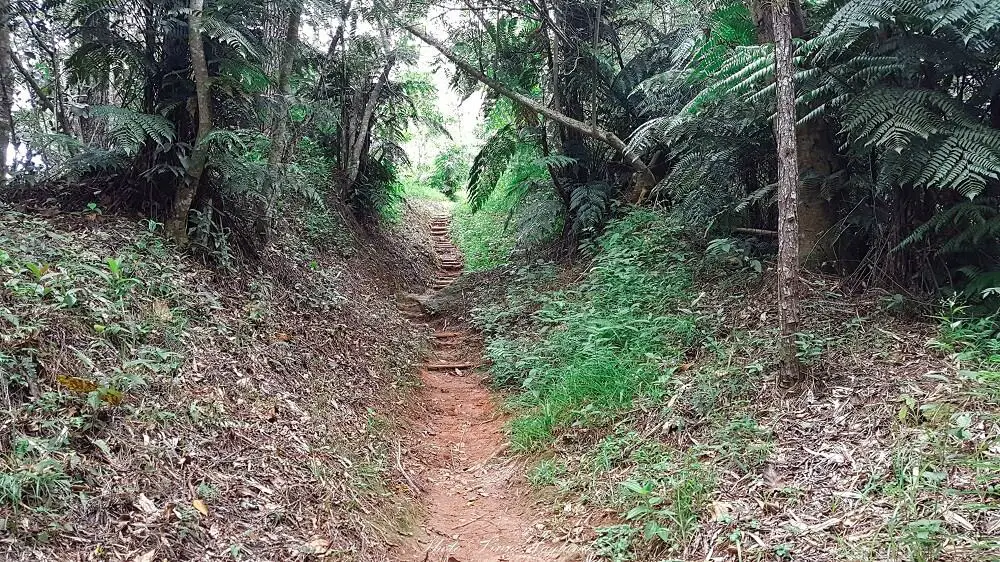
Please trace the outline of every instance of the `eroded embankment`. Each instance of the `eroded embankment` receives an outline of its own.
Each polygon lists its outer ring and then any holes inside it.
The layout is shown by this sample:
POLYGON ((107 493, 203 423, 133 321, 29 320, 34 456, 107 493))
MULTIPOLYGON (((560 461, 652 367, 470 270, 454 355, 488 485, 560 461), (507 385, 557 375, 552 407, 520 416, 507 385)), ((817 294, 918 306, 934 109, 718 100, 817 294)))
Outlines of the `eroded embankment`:
POLYGON ((400 502, 385 502, 398 478, 391 461, 400 445, 389 428, 401 401, 400 382, 410 379, 420 337, 392 303, 404 273, 421 278, 419 252, 398 234, 352 235, 341 227, 322 233, 323 244, 310 242, 306 231, 280 237, 262 251, 261 262, 226 272, 213 270, 180 253, 144 225, 122 218, 0 206, 0 443, 0 558, 7 560, 195 560, 210 559, 297 560, 319 555, 362 561, 387 560, 383 540, 406 513, 400 502))

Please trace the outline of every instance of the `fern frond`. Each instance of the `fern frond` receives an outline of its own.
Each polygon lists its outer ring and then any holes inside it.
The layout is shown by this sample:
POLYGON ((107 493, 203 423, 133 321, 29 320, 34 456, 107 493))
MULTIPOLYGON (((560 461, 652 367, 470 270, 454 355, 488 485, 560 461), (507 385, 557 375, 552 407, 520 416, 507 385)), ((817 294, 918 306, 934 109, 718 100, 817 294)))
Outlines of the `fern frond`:
POLYGON ((712 77, 712 82, 686 105, 682 111, 692 113, 705 104, 720 98, 736 98, 761 91, 774 79, 773 45, 756 45, 754 46, 742 46, 735 49, 712 77))
POLYGON ((492 194, 501 175, 506 170, 508 161, 514 154, 517 149, 519 138, 516 127, 510 124, 495 131, 487 140, 474 159, 469 173, 468 194, 470 205, 474 211, 480 209, 486 202, 492 194))
POLYGON ((570 195, 570 212, 574 220, 573 227, 577 233, 584 234, 592 231, 605 223, 610 209, 611 201, 614 195, 615 188, 607 182, 601 181, 595 181, 582 184, 572 185, 570 195))
POLYGON ((161 146, 174 140, 175 132, 173 124, 161 115, 148 114, 117 106, 96 105, 88 107, 87 112, 90 117, 104 119, 110 147, 129 155, 135 155, 143 144, 149 141, 161 146))

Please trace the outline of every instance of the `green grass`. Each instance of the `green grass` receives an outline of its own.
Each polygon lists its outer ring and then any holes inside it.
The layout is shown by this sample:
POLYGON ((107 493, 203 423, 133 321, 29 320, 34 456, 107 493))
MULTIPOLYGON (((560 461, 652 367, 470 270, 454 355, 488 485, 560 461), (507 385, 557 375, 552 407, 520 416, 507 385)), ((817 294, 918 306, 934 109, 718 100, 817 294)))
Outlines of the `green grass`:
MULTIPOLYGON (((637 397, 654 395, 670 382, 672 370, 683 362, 683 353, 697 337, 697 317, 677 309, 690 301, 690 275, 685 262, 689 256, 664 218, 652 213, 637 212, 611 226, 599 242, 601 249, 585 281, 564 291, 548 292, 541 300, 541 308, 533 314, 542 339, 533 343, 505 337, 495 338, 486 349, 499 377, 495 382, 521 385, 522 392, 511 403, 522 414, 512 423, 512 443, 521 450, 535 449, 549 441, 558 429, 577 424, 599 424, 609 416, 631 407, 637 397), (519 347, 528 353, 510 353, 519 347)), ((524 295, 513 294, 508 300, 524 302, 524 295)), ((481 311, 477 317, 494 319, 488 311, 481 311)))
POLYGON ((456 207, 453 214, 452 231, 455 242, 464 255, 466 270, 474 272, 488 270, 508 264, 517 242, 514 237, 506 234, 508 211, 491 199, 491 203, 474 213, 466 201, 456 207))
MULTIPOLYGON (((754 294, 737 284, 757 269, 744 263, 717 271, 696 249, 683 241, 669 219, 650 211, 635 211, 611 224, 588 250, 592 258, 584 272, 561 284, 558 268, 546 263, 520 268, 503 302, 475 310, 473 317, 486 335, 492 383, 513 391, 507 405, 514 415, 508 429, 514 449, 543 457, 527 475, 533 486, 549 487, 564 501, 615 510, 621 519, 600 530, 592 547, 599 560, 680 560, 699 547, 690 544, 711 517, 709 506, 736 481, 758 480, 777 449, 773 414, 753 402, 776 363, 773 325, 734 324, 743 302, 724 300, 708 289, 703 303, 700 282, 733 283, 737 294, 754 294)), ((960 547, 965 560, 1000 550, 1000 542, 981 531, 1000 491, 996 479, 1000 466, 996 452, 1000 439, 1000 315, 976 316, 971 309, 950 302, 940 314, 940 331, 930 346, 959 367, 932 374, 937 382, 925 386, 922 380, 903 385, 897 422, 890 419, 892 470, 858 474, 861 499, 849 508, 867 507, 878 515, 870 540, 848 541, 834 528, 821 536, 847 560, 947 560, 949 549, 960 547)), ((816 374, 844 365, 845 349, 880 349, 854 319, 835 322, 837 310, 816 302, 811 310, 818 314, 797 337, 800 357, 816 374)), ((746 535, 758 522, 735 517, 713 522, 726 527, 721 543, 755 550, 753 559, 795 559, 803 543, 797 538, 756 548, 746 535)), ((774 500, 792 507, 808 502, 808 483, 773 491, 774 500)), ((831 518, 843 516, 849 502, 836 497, 828 507, 831 518)), ((879 355, 880 362, 909 360, 907 349, 879 355)), ((484 227, 484 240, 497 236, 484 227)))
POLYGON ((681 239, 677 228, 666 216, 650 211, 635 211, 612 223, 585 251, 593 258, 582 279, 558 287, 558 269, 545 263, 520 268, 503 303, 474 310, 474 319, 487 335, 486 352, 492 363, 491 382, 516 391, 507 404, 515 416, 508 428, 514 449, 556 455, 541 461, 527 475, 533 485, 554 487, 569 500, 611 508, 619 512, 622 524, 600 529, 593 550, 601 560, 635 560, 654 553, 676 555, 701 527, 721 470, 747 472, 759 469, 773 451, 773 435, 748 413, 749 397, 758 386, 763 366, 733 359, 734 350, 761 346, 745 334, 734 333, 725 342, 712 339, 720 317, 700 309, 693 277, 702 256, 681 239), (699 447, 679 447, 656 440, 666 432, 652 429, 700 421, 699 447), (565 436, 571 444, 581 439, 578 449, 556 440, 565 436), (691 356, 703 357, 695 368, 691 356))
POLYGON ((440 202, 449 202, 453 201, 443 193, 424 182, 412 180, 402 182, 402 193, 404 198, 409 199, 426 200, 440 202))
POLYGON ((483 271, 522 261, 529 253, 543 248, 556 240, 562 230, 563 208, 551 189, 522 193, 514 187, 507 185, 497 188, 483 206, 475 212, 460 192, 461 204, 455 208, 452 230, 456 244, 466 257, 466 268, 470 271, 483 271))

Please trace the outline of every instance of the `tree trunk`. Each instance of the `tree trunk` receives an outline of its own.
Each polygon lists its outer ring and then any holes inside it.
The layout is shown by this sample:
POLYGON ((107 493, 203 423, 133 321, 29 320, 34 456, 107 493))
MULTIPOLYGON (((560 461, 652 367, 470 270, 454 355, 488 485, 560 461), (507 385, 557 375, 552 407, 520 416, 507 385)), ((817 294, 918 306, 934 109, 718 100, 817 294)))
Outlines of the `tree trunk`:
POLYGON ((175 199, 172 216, 167 226, 167 233, 182 247, 187 247, 188 241, 187 223, 191 206, 196 197, 207 162, 207 148, 202 141, 212 128, 210 88, 210 82, 202 35, 202 22, 203 0, 190 0, 190 9, 188 31, 188 39, 192 70, 195 84, 198 120, 197 132, 187 167, 185 180, 178 189, 175 199))
MULTIPOLYGON (((601 76, 601 69, 598 56, 599 41, 602 22, 602 0, 598 0, 597 5, 594 29, 591 48, 591 55, 593 62, 593 70, 595 78, 601 76)), ((592 88, 591 97, 591 126, 596 127, 598 112, 597 102, 598 96, 598 89, 596 86, 592 88)))
POLYGON ((799 330, 799 304, 798 300, 799 270, 799 245, 797 217, 797 194, 798 172, 795 130, 795 99, 791 39, 791 15, 789 7, 790 0, 775 0, 772 9, 775 50, 775 66, 777 101, 777 116, 775 127, 779 175, 778 194, 778 240, 779 252, 777 268, 778 274, 780 380, 788 384, 801 379, 801 371, 796 351, 795 333, 799 330))
POLYGON ((634 203, 639 203, 646 197, 656 182, 653 173, 637 154, 613 133, 568 116, 529 97, 516 91, 499 81, 488 77, 466 61, 459 57, 439 41, 431 37, 427 33, 413 25, 407 25, 403 28, 436 49, 460 69, 493 91, 506 97, 513 102, 539 114, 583 135, 608 145, 621 154, 633 171, 633 186, 629 199, 634 203))
MULTIPOLYGON (((799 184, 797 198, 799 225, 799 248, 801 261, 818 264, 834 256, 831 231, 835 223, 835 216, 831 203, 823 198, 821 182, 838 168, 836 148, 833 141, 833 134, 823 119, 816 119, 807 126, 795 128, 798 170, 808 182, 799 184)), ((756 0, 751 6, 759 43, 770 43, 776 40, 773 24, 772 4, 767 0, 756 0)), ((788 0, 787 7, 789 13, 791 36, 797 38, 804 37, 806 32, 804 15, 800 0, 788 0)))
POLYGON ((37 103, 40 108, 44 110, 51 110, 55 113, 55 109, 47 93, 38 82, 29 69, 24 66, 15 53, 8 49, 8 56, 14 67, 22 77, 33 95, 32 101, 37 103))
POLYGON ((283 160, 288 141, 288 103, 290 95, 289 82, 298 36, 303 3, 299 0, 292 4, 277 73, 277 83, 278 105, 273 130, 271 147, 268 157, 268 170, 269 176, 266 180, 265 205, 263 223, 258 229, 265 239, 269 238, 274 225, 274 218, 278 196, 275 186, 275 177, 283 160))
POLYGON ((372 120, 381 92, 388 80, 388 76, 395 63, 396 53, 391 51, 380 75, 374 85, 365 105, 364 110, 354 127, 355 133, 348 156, 347 175, 347 185, 352 187, 360 171, 360 162, 363 150, 368 141, 372 120))
MULTIPOLYGON (((13 139, 15 134, 12 116, 13 92, 13 85, 11 73, 11 38, 10 29, 5 21, 0 26, 0 188, 6 186, 7 164, 7 158, 8 146, 13 139)), ((10 10, 10 0, 0 0, 0 14, 7 14, 10 10)))

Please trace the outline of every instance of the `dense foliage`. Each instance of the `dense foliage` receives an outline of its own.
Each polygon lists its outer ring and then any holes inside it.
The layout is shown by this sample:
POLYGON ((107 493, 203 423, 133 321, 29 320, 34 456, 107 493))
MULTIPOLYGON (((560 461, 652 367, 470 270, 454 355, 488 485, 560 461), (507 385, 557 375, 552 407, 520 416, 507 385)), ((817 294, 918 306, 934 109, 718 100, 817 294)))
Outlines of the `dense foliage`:
POLYGON ((137 210, 159 221, 181 225, 169 233, 183 245, 190 243, 218 259, 251 252, 274 231, 279 221, 303 213, 349 213, 363 222, 373 219, 393 205, 397 175, 408 159, 402 147, 415 120, 440 129, 440 117, 430 102, 436 92, 425 74, 402 71, 414 61, 413 44, 371 5, 359 3, 206 1, 201 8, 172 0, 134 3, 72 0, 37 5, 24 1, 9 5, 0 44, 0 75, 4 80, 3 127, 14 149, 6 193, 28 198, 58 190, 60 201, 74 211, 92 203, 106 210, 137 210), (202 104, 198 83, 206 82, 207 97, 202 104), (195 64, 204 56, 205 68, 195 64))
MULTIPOLYGON (((73 204, 140 210, 153 218, 182 225, 171 234, 217 254, 253 250, 296 205, 349 210, 364 222, 393 207, 411 123, 421 121, 424 131, 443 132, 428 76, 408 70, 417 62, 412 22, 425 19, 448 32, 442 45, 453 61, 468 63, 452 76, 454 87, 467 94, 488 80, 481 145, 471 162, 457 143, 438 155, 429 181, 451 198, 465 183, 473 209, 481 208, 496 190, 518 202, 528 199, 560 202, 561 210, 549 219, 570 243, 599 231, 625 199, 666 206, 699 235, 753 235, 767 242, 775 228, 772 31, 766 3, 724 1, 700 5, 592 0, 533 0, 513 5, 480 0, 453 11, 450 5, 211 0, 200 8, 172 1, 135 4, 63 0, 42 5, 11 2, 0 38, 0 78, 4 83, 0 127, 14 150, 6 183, 22 192, 61 185, 80 194, 73 204)), ((798 118, 800 244, 804 260, 852 275, 857 285, 889 284, 908 289, 965 288, 975 295, 997 284, 1000 156, 1000 16, 992 2, 975 1, 838 0, 793 4, 798 118)))
MULTIPOLYGON (((482 18, 477 11, 451 33, 456 53, 470 57, 492 77, 570 117, 631 140, 625 153, 585 130, 555 122, 541 123, 521 106, 490 132, 472 167, 470 190, 474 206, 529 147, 536 147, 545 173, 533 176, 532 189, 552 190, 563 203, 563 214, 579 229, 599 228, 612 215, 610 201, 625 199, 635 184, 626 164, 631 153, 644 161, 657 177, 649 199, 669 208, 699 236, 748 234, 768 240, 776 225, 774 190, 777 173, 772 126, 774 91, 770 18, 765 4, 724 1, 695 8, 684 4, 608 3, 598 2, 533 2, 513 8, 485 3, 475 7, 497 18, 482 18), (514 62, 507 53, 521 53, 514 62)), ((800 243, 804 260, 852 275, 856 285, 886 284, 903 289, 967 288, 973 296, 995 285, 1000 266, 998 208, 1000 161, 1000 88, 995 71, 1000 60, 1000 17, 993 3, 972 1, 914 2, 858 0, 846 2, 820 2, 794 6, 797 63, 800 243)))

